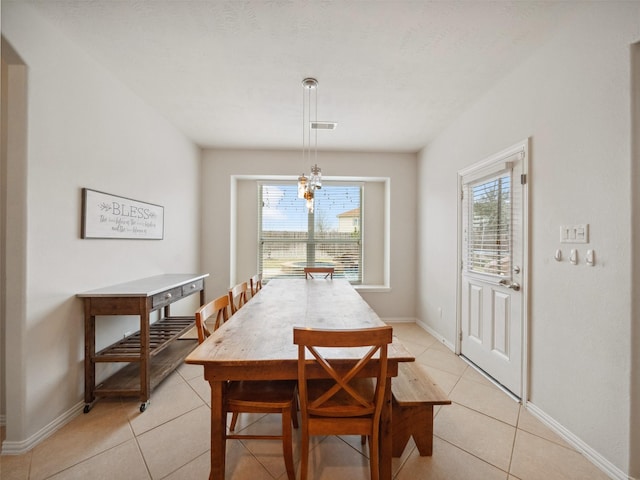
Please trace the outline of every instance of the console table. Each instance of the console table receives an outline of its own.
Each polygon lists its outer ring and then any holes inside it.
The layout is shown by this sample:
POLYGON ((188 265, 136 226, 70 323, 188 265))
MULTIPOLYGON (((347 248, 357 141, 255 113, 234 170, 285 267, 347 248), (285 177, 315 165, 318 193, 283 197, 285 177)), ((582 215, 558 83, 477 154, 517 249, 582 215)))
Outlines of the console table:
POLYGON ((144 412, 148 405, 151 391, 184 360, 197 344, 197 339, 184 339, 180 338, 195 324, 194 316, 170 316, 170 304, 196 293, 200 294, 200 306, 205 302, 205 279, 209 274, 164 274, 77 294, 84 301, 85 335, 85 402, 84 413, 88 413, 98 396, 137 396, 141 402, 140 411, 144 412), (95 326, 96 316, 109 316, 114 315, 137 315, 140 319, 139 331, 95 353, 95 326), (98 385, 95 384, 95 362, 125 362, 129 364, 98 385), (150 324, 150 312, 163 309, 160 320, 150 324))

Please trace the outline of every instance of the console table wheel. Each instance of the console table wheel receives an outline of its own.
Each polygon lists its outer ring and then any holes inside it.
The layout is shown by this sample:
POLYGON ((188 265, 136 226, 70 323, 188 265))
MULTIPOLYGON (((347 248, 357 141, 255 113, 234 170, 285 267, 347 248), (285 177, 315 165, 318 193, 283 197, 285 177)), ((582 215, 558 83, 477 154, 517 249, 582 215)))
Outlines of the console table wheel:
POLYGON ((151 401, 146 401, 148 402, 143 402, 140 406, 140 412, 143 413, 147 408, 150 402, 151 401))

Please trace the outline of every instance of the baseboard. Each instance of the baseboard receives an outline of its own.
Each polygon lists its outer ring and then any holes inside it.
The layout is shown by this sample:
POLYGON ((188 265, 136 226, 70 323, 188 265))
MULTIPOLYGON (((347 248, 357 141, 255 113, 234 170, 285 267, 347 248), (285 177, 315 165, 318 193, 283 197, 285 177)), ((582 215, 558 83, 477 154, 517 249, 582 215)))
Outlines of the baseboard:
POLYGON ((617 480, 635 480, 609 461, 582 440, 551 417, 539 408, 530 402, 526 402, 526 407, 528 411, 558 435, 569 444, 581 453, 592 463, 612 479, 617 480))
POLYGON ((434 330, 424 322, 418 320, 415 323, 435 338, 441 343, 448 347, 451 351, 455 353, 455 345, 450 342, 438 332, 434 330))
POLYGON ((386 318, 381 318, 382 321, 388 324, 399 323, 416 323, 416 319, 412 317, 384 317, 386 318))
POLYGON ((83 411, 84 402, 79 402, 33 435, 22 441, 9 441, 5 440, 2 444, 1 454, 5 455, 20 455, 26 453, 51 435, 78 415, 83 411))
POLYGON ((420 321, 415 318, 407 317, 388 317, 386 318, 382 318, 383 321, 388 324, 399 323, 412 323, 417 325, 430 334, 435 338, 441 343, 448 347, 451 351, 455 352, 455 346, 448 341, 437 332, 429 327, 428 325, 420 321))

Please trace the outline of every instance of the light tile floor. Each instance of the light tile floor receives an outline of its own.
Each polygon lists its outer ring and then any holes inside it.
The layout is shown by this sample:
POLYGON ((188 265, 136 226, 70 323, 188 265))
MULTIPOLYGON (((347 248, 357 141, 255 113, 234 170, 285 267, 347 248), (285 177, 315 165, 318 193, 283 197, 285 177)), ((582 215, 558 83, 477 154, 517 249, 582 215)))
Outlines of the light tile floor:
MULTIPOLYGON (((433 457, 420 457, 412 439, 401 457, 393 460, 394 480, 469 480, 604 479, 608 477, 515 402, 422 329, 414 324, 393 324, 395 333, 432 377, 451 397, 453 405, 438 407, 435 412, 433 457)), ((172 480, 209 478, 209 386, 203 379, 201 367, 184 364, 154 391, 150 407, 141 415, 138 401, 99 400, 89 414, 81 414, 26 454, 18 456, 0 456, 0 476, 3 480, 82 479, 172 480)), ((367 480, 369 476, 367 458, 358 437, 325 437, 313 440, 310 458, 310 480, 367 480)), ((287 480, 279 441, 230 441, 227 450, 227 480, 287 480)), ((280 429, 278 416, 242 414, 237 428, 258 431, 280 429)), ((294 455, 299 459, 299 447, 295 446, 294 455)))

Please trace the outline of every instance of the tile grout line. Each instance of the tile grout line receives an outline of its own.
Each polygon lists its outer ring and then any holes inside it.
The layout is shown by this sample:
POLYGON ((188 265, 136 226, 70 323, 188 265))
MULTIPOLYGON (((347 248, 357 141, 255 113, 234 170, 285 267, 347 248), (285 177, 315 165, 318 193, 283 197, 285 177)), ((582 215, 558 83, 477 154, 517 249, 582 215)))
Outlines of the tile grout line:
POLYGON ((509 472, 490 462, 484 459, 473 453, 468 451, 461 447, 439 436, 434 434, 434 437, 436 437, 440 440, 463 452, 492 467, 498 470, 504 472, 508 477, 509 472))
POLYGON ((518 411, 518 415, 515 428, 514 435, 512 443, 511 452, 509 460, 508 471, 508 475, 510 475, 513 462, 513 458, 515 450, 515 446, 519 428, 518 427, 520 422, 520 418, 522 411, 522 405, 520 405, 518 411))

